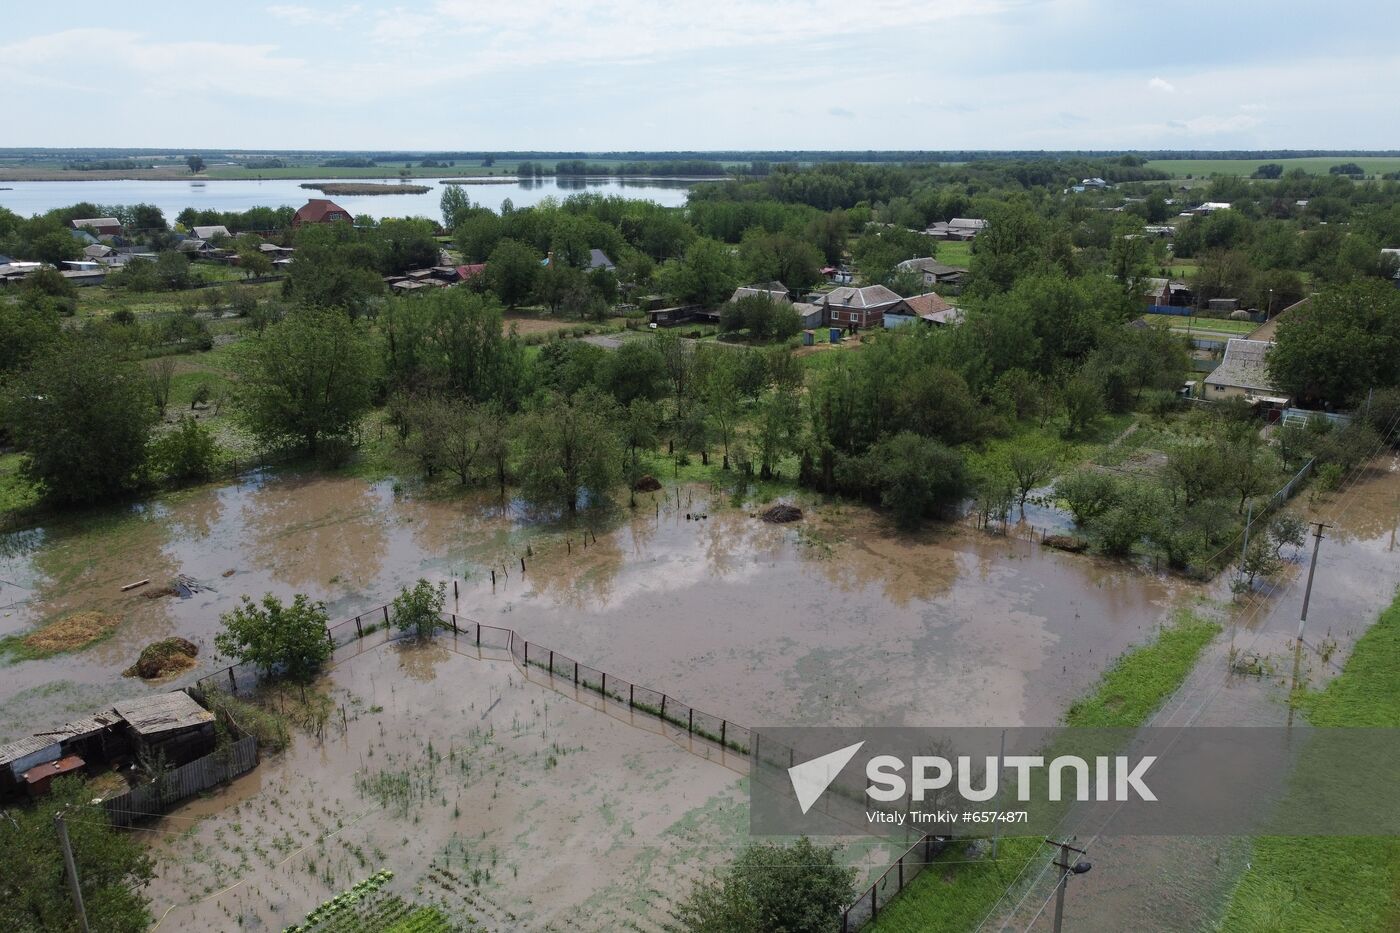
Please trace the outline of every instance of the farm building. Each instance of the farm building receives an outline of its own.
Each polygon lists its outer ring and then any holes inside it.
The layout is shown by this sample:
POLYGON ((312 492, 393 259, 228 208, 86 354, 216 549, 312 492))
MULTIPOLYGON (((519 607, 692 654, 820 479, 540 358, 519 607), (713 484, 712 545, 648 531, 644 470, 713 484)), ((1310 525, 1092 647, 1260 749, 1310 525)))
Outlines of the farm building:
POLYGON ((196 239, 207 241, 212 240, 216 237, 231 237, 230 231, 224 225, 208 225, 206 226, 195 226, 191 228, 191 234, 196 239))
POLYGON ((309 199, 307 204, 296 211, 291 222, 293 228, 308 224, 344 222, 352 222, 352 215, 347 211, 328 199, 318 199, 309 199))
POLYGON ((924 231, 926 235, 934 239, 964 241, 973 239, 986 229, 988 223, 985 219, 975 218, 954 218, 946 222, 936 222, 932 224, 924 231))
POLYGON ((149 754, 161 752, 169 762, 184 762, 213 750, 215 740, 214 715, 182 690, 123 701, 114 705, 113 710, 124 721, 136 752, 149 754))

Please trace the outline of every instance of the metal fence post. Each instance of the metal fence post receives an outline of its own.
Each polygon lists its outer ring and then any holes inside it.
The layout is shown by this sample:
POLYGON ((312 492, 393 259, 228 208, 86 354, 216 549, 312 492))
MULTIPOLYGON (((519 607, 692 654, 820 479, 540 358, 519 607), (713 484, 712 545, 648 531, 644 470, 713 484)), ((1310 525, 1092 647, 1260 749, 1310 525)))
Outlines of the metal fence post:
POLYGON ((361 620, 359 616, 355 616, 355 621, 357 632, 357 638, 363 639, 363 632, 361 624, 361 620))
POLYGON ((663 692, 662 697, 660 711, 660 717, 664 723, 665 720, 666 705, 667 697, 663 692))
POLYGON ((389 615, 388 606, 387 604, 382 607, 383 613, 384 622, 387 628, 389 622, 389 615))
POLYGON ((576 687, 579 682, 579 665, 576 660, 574 663, 574 683, 576 687))
POLYGON ((450 614, 451 622, 454 634, 458 634, 458 629, 457 618, 455 613, 450 614))
POLYGON ((634 706, 635 704, 634 696, 635 692, 635 684, 629 684, 629 707, 634 706))
POLYGON ((601 692, 606 700, 607 695, 606 676, 607 676, 604 670, 601 674, 601 692))
POLYGON ((476 625, 476 645, 479 649, 480 645, 480 638, 481 626, 479 622, 476 625))
POLYGON ((900 857, 897 862, 898 868, 898 886, 897 891, 902 889, 904 885, 904 880, 903 857, 900 857))
POLYGON ((694 714, 694 710, 692 707, 689 712, 688 727, 688 733, 693 734, 694 729, 693 722, 694 714))
POLYGON ((722 720, 721 731, 720 737, 722 746, 726 744, 727 720, 722 720))
POLYGON ((554 652, 552 649, 549 651, 548 664, 548 670, 551 675, 553 674, 554 658, 554 652))

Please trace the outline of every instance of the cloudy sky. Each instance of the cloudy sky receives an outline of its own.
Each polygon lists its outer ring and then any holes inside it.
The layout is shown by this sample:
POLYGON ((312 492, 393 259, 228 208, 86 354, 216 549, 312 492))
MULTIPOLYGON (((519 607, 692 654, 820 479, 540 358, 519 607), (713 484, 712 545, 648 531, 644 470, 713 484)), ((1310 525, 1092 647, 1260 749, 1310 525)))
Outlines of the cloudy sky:
POLYGON ((0 146, 112 146, 347 149, 741 149, 1400 148, 1400 3, 1389 1, 1180 0, 1165 5, 1119 0, 436 0, 390 4, 332 2, 78 2, 13 4, 0 17, 0 72, 6 111, 0 146))

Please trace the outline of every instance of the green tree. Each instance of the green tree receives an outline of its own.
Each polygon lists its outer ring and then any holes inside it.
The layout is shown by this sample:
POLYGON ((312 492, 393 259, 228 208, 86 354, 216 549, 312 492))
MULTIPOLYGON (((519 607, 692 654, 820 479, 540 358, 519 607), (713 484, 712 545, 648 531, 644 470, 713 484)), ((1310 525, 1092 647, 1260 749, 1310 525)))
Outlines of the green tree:
POLYGON ((141 482, 148 436, 156 419, 145 374, 137 365, 122 361, 102 344, 78 337, 60 337, 32 356, 29 365, 15 376, 8 387, 5 410, 13 441, 25 453, 24 472, 42 485, 47 496, 58 503, 95 503, 131 490, 141 482))
POLYGON ((737 284, 737 267, 729 246, 716 240, 701 237, 695 240, 687 247, 683 259, 667 262, 659 273, 663 289, 677 300, 709 306, 717 305, 732 293, 737 284))
POLYGON ((829 933, 840 928, 840 914, 854 895, 855 870, 841 865, 836 847, 818 846, 805 836, 791 846, 749 843, 730 865, 710 879, 698 883, 676 912, 683 926, 694 933, 829 933))
POLYGON ((640 341, 628 341, 608 356, 598 375, 598 383, 615 398, 620 405, 627 406, 635 399, 656 400, 664 393, 667 382, 666 363, 657 347, 651 343, 640 341))
POLYGON ((35 355, 58 340, 61 333, 61 325, 58 313, 50 307, 36 307, 20 302, 0 301, 0 377, 19 368, 35 355))
POLYGON ((819 249, 811 243, 786 233, 774 233, 755 227, 745 232, 739 248, 739 260, 745 279, 753 283, 782 282, 789 290, 800 290, 808 288, 820 281, 824 257, 819 249))
POLYGON ((530 296, 540 271, 539 257, 535 250, 525 244, 513 239, 502 239, 493 249, 487 262, 486 275, 490 286, 503 305, 513 308, 530 296))
POLYGON ((184 254, 171 250, 166 250, 159 253, 154 263, 154 273, 162 289, 171 291, 185 289, 191 284, 192 279, 189 261, 184 254))
POLYGON ((1086 526, 1118 502, 1118 485, 1112 477, 1105 473, 1086 468, 1078 470, 1060 478, 1055 485, 1055 495, 1069 510, 1077 525, 1086 526))
POLYGON ((455 232, 459 224, 467 217, 473 206, 463 186, 454 184, 443 185, 443 191, 440 201, 440 208, 443 219, 443 228, 450 232, 455 232))
POLYGON ((304 594, 296 594, 289 606, 269 592, 257 604, 244 594, 239 605, 221 616, 222 631, 215 636, 215 646, 220 653, 237 661, 255 665, 265 677, 279 673, 293 680, 304 681, 310 679, 332 655, 332 645, 326 629, 329 618, 323 603, 312 600, 304 594))
POLYGON ((237 413, 244 426, 267 444, 299 442, 312 454, 324 438, 348 436, 370 406, 377 367, 371 343, 357 323, 339 312, 303 309, 268 327, 263 334, 239 345, 233 366, 238 376, 237 413))
POLYGON ((586 489, 591 502, 605 497, 617 481, 621 458, 614 420, 616 406, 610 397, 590 387, 567 397, 551 394, 523 414, 519 424, 520 474, 525 494, 532 502, 562 507, 572 514, 577 511, 581 495, 586 489))
POLYGON ((92 791, 81 778, 72 777, 55 780, 48 794, 30 806, 7 809, 0 819, 0 852, 5 852, 5 870, 0 873, 0 922, 6 929, 39 933, 68 933, 78 928, 67 882, 62 852, 55 834, 54 818, 58 812, 68 812, 67 831, 82 890, 90 930, 108 933, 143 933, 153 921, 142 889, 154 876, 154 863, 137 836, 111 827, 102 808, 90 806, 92 791))
POLYGON ((205 166, 204 160, 199 155, 189 155, 186 160, 189 169, 192 174, 196 174, 204 170, 205 166))
POLYGON ((441 624, 441 614, 445 601, 445 584, 440 582, 435 585, 421 577, 412 587, 405 586, 392 601, 390 608, 391 621, 399 631, 412 634, 419 639, 431 638, 441 624))
POLYGON ((1369 389, 1400 385, 1400 292, 1381 281, 1367 280, 1327 288, 1281 321, 1267 362, 1275 384, 1289 394, 1313 403, 1328 402, 1341 408, 1363 402, 1369 389))
POLYGON ((873 470, 882 505, 893 513, 897 524, 906 530, 916 528, 927 518, 937 514, 962 498, 968 489, 963 458, 959 453, 935 440, 909 432, 900 432, 883 440, 863 459, 873 470))
POLYGON ((449 392, 477 400, 500 399, 513 406, 526 376, 524 350, 515 334, 504 334, 502 310, 494 297, 456 288, 438 289, 424 295, 407 296, 388 302, 380 319, 387 375, 393 387, 408 392, 449 392))

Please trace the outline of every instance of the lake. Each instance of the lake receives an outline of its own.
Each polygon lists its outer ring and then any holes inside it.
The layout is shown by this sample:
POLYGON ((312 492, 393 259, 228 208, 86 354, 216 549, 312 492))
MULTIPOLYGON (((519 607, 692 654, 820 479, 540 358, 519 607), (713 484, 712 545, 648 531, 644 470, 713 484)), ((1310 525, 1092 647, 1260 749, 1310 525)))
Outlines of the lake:
MULTIPOLYGON (((170 222, 186 207, 240 212, 256 206, 302 206, 309 198, 326 196, 317 190, 299 187, 305 183, 374 182, 378 179, 270 179, 262 180, 210 180, 200 183, 174 180, 0 181, 0 205, 25 217, 85 201, 99 205, 155 204, 170 222)), ((463 186, 473 202, 498 211, 507 197, 517 208, 536 204, 547 197, 564 198, 582 191, 650 201, 669 207, 684 206, 692 181, 603 178, 578 179, 549 177, 536 180, 476 183, 463 186)), ((413 179, 411 183, 432 186, 428 193, 345 196, 335 196, 334 201, 355 215, 367 214, 376 218, 419 216, 441 221, 440 200, 444 187, 435 179, 413 179)))

